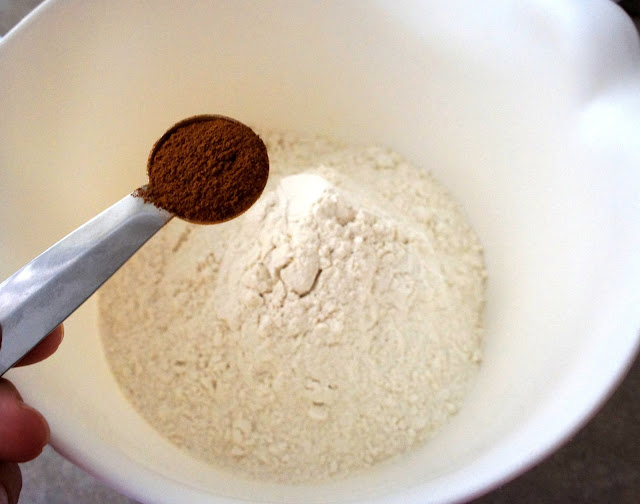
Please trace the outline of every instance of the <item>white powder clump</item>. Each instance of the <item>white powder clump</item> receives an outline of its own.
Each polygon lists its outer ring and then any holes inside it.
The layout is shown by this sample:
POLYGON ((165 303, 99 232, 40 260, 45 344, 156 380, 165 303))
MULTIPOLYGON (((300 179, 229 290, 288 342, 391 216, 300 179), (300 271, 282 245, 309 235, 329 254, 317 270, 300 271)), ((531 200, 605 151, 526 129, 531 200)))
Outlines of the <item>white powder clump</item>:
POLYGON ((130 401, 155 429, 191 454, 218 466, 255 477, 288 483, 315 481, 347 475, 404 452, 427 440, 459 409, 481 359, 482 319, 486 273, 478 241, 458 205, 425 170, 418 169, 388 149, 352 147, 328 140, 268 132, 262 135, 270 153, 271 179, 266 193, 250 211, 234 221, 216 226, 198 226, 174 220, 119 271, 100 292, 99 307, 103 341, 111 368, 130 401))

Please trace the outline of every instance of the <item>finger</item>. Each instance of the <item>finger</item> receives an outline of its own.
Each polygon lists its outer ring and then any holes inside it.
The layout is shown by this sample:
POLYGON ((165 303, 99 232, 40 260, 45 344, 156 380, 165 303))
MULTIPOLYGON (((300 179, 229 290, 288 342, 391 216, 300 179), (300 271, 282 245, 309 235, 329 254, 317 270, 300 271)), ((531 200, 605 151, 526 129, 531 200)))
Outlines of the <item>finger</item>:
POLYGON ((11 462, 2 462, 0 465, 0 504, 2 501, 2 491, 6 493, 8 504, 17 504, 22 485, 22 476, 18 464, 11 462))
POLYGON ((25 404, 15 387, 5 379, 0 379, 0 460, 12 462, 24 462, 32 459, 39 455, 44 447, 48 444, 50 435, 49 427, 45 419, 39 412, 25 404))
POLYGON ((45 359, 55 352, 62 341, 64 334, 64 326, 61 324, 55 329, 17 363, 16 366, 22 366, 35 363, 45 359))

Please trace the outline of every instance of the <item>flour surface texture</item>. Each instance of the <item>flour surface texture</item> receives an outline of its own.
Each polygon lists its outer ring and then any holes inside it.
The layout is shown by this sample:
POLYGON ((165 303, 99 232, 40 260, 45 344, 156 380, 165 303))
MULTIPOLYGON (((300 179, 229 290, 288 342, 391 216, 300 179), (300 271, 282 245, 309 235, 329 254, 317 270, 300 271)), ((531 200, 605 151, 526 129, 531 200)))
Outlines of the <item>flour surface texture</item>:
POLYGON ((460 408, 481 361, 482 321, 486 273, 480 244, 459 206, 426 170, 416 168, 388 148, 351 146, 326 139, 266 131, 261 134, 270 155, 271 177, 264 195, 252 209, 238 219, 217 226, 198 226, 174 219, 109 281, 99 292, 99 313, 103 344, 112 370, 130 402, 152 426, 178 446, 217 466, 253 477, 288 483, 318 481, 347 475, 414 448, 429 439, 460 408))

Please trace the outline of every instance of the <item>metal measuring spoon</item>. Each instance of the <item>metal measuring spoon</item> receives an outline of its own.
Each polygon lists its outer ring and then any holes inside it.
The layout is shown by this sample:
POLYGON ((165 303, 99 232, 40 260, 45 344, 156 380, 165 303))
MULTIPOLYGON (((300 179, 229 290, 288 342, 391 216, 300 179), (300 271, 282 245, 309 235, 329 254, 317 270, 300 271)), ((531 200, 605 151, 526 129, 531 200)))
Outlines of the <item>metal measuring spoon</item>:
MULTIPOLYGON (((17 363, 48 334, 71 314, 109 278, 148 240, 175 215, 146 201, 135 193, 124 198, 65 237, 0 284, 0 376, 17 363)), ((243 205, 234 205, 232 218, 242 213, 258 199, 268 177, 268 157, 265 166, 248 176, 258 176, 260 181, 243 205)), ((177 125, 188 125, 190 121, 201 122, 209 118, 213 120, 238 121, 220 116, 199 116, 181 122, 177 125)), ((152 150, 150 157, 163 145, 159 140, 152 150)), ((161 139, 176 128, 175 124, 161 139)), ((145 192, 143 187, 136 192, 145 192)))

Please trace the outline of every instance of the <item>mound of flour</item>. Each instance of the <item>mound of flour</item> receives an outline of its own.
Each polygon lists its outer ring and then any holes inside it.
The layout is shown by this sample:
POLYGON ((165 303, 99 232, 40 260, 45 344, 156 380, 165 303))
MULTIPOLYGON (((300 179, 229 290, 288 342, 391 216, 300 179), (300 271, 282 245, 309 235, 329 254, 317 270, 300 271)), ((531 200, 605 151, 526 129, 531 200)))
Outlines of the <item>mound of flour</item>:
POLYGON ((456 201, 425 171, 412 166, 395 153, 379 147, 359 148, 321 139, 266 132, 263 137, 270 154, 271 177, 267 192, 249 212, 228 224, 206 227, 174 220, 122 268, 99 292, 99 312, 104 348, 114 374, 133 405, 156 430, 193 455, 221 467, 255 477, 290 483, 341 477, 408 450, 432 436, 460 406, 480 362, 485 278, 481 247, 456 201))

